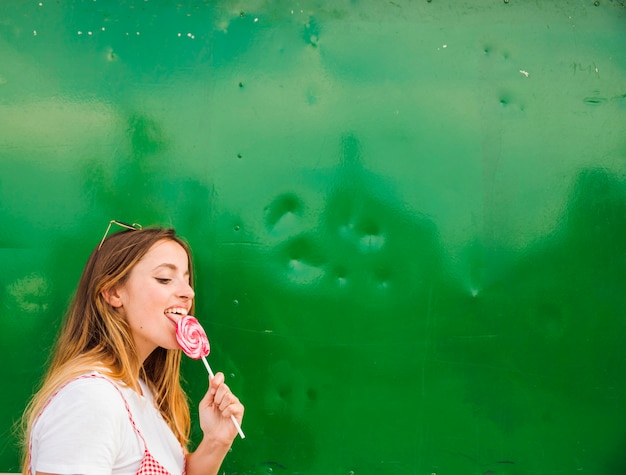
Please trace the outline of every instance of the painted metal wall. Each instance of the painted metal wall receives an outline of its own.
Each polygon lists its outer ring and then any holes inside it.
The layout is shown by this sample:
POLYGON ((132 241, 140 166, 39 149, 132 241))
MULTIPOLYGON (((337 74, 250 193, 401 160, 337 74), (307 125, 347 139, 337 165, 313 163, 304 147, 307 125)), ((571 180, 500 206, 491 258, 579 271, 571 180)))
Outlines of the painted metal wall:
MULTIPOLYGON (((623 474, 626 470, 625 304, 626 258, 626 8, 623 0, 565 0, 546 2, 512 0, 274 1, 104 1, 2 0, 0 7, 0 378, 0 471, 16 471, 18 455, 11 429, 38 381, 57 328, 87 255, 100 239, 109 220, 174 225, 194 246, 198 277, 198 315, 212 339, 212 367, 223 370, 246 406, 245 440, 237 440, 224 468, 230 474, 623 474)), ((192 398, 197 401, 204 387, 203 365, 188 360, 183 368, 192 398)))

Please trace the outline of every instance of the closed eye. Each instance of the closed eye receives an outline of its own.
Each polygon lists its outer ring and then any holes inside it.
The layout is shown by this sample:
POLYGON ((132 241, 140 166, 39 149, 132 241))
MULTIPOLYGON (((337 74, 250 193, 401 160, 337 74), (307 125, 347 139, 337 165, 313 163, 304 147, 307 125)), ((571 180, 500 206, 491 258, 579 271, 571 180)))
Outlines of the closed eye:
POLYGON ((157 281, 158 282, 162 284, 166 284, 172 281, 168 278, 155 278, 157 281))

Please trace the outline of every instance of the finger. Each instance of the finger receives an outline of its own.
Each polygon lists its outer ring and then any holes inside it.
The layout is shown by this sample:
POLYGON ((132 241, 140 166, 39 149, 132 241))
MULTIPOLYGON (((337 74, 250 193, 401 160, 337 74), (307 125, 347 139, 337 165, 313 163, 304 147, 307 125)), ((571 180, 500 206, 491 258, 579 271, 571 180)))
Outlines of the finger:
POLYGON ((219 388, 224 382, 224 374, 220 372, 217 372, 214 377, 209 379, 209 392, 214 396, 217 392, 219 388))
POLYGON ((212 405, 214 401, 214 399, 215 391, 210 388, 212 387, 209 387, 200 402, 200 407, 208 407, 212 405))
POLYGON ((229 412, 229 408, 240 403, 237 397, 231 393, 226 395, 222 398, 217 406, 221 412, 228 413, 224 415, 230 415, 232 412, 232 408, 229 412))
POLYGON ((227 418, 234 416, 240 423, 243 418, 244 408, 240 401, 234 396, 231 398, 225 399, 219 407, 219 410, 222 417, 227 418))
POLYGON ((209 377, 209 386, 204 396, 201 401, 201 404, 205 406, 212 406, 214 403, 214 399, 218 389, 221 384, 223 384, 224 378, 223 373, 218 373, 212 378, 209 377))
POLYGON ((232 392, 227 384, 223 383, 218 388, 213 400, 214 406, 226 416, 235 415, 243 415, 243 407, 237 397, 232 392))
POLYGON ((234 396, 226 383, 222 383, 216 388, 216 392, 214 396, 214 404, 222 409, 226 406, 223 404, 228 404, 229 402, 234 396))
POLYGON ((225 377, 223 373, 219 372, 215 374, 213 378, 210 378, 210 385, 216 387, 220 385, 225 381, 225 377))

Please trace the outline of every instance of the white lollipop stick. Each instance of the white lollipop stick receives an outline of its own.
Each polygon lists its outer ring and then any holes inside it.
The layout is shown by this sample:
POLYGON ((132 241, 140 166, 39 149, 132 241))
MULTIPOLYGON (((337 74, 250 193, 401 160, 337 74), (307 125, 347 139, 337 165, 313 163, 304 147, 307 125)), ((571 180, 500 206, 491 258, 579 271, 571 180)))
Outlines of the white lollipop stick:
MULTIPOLYGON (((231 419, 237 430, 241 438, 244 439, 245 435, 242 430, 236 418, 231 413, 231 419)), ((214 377, 214 374, 210 367, 208 362, 205 356, 202 356, 202 361, 204 364, 206 368, 211 379, 215 378, 214 377)))

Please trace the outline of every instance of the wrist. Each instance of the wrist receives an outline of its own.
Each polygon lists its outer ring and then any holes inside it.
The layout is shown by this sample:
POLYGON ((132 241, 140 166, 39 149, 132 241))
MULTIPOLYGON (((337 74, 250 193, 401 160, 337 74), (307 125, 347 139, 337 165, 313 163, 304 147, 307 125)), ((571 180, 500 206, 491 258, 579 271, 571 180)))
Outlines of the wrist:
POLYGON ((195 451, 187 455, 187 475, 217 475, 224 459, 230 449, 231 443, 229 443, 211 438, 204 437, 200 444, 196 447, 195 451))
POLYGON ((195 453, 196 451, 199 455, 208 456, 206 455, 226 454, 230 449, 232 445, 232 440, 224 440, 214 437, 208 436, 204 436, 203 438, 196 448, 195 453))

